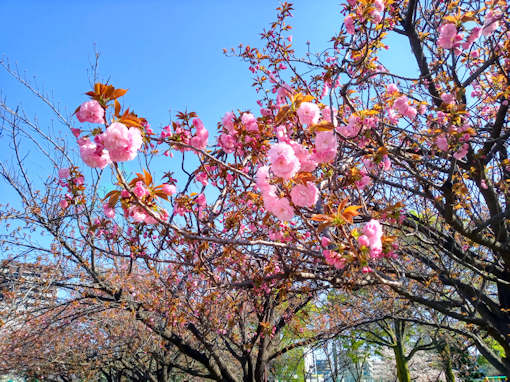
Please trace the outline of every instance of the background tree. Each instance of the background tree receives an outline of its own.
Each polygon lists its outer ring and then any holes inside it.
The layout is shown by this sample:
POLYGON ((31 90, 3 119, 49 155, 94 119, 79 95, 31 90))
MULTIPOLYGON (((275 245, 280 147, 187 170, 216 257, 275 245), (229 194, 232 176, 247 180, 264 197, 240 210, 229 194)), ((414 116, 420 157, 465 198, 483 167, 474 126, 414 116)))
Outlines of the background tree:
POLYGON ((366 342, 380 346, 389 348, 393 351, 396 364, 397 376, 400 382, 407 382, 411 381, 408 363, 418 351, 425 351, 434 349, 435 346, 425 333, 418 333, 416 325, 413 329, 406 321, 394 318, 376 322, 370 326, 361 329, 364 330, 359 334, 360 338, 366 342))

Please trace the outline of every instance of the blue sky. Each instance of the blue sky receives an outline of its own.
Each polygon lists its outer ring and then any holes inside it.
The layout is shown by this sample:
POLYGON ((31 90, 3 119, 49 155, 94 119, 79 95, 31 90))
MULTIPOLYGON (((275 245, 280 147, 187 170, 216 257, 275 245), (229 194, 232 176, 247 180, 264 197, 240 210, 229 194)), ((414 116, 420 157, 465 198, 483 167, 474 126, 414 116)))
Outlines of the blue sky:
MULTIPOLYGON (((82 94, 89 89, 87 69, 93 58, 93 44, 101 54, 100 74, 116 86, 131 89, 124 101, 150 120, 155 128, 164 124, 169 120, 169 110, 175 111, 185 109, 197 111, 206 122, 215 124, 226 110, 253 107, 256 95, 250 84, 250 72, 240 59, 224 57, 222 49, 236 46, 240 43, 255 45, 260 41, 258 35, 274 18, 277 1, 107 1, 19 1, 3 0, 0 4, 0 13, 4 15, 0 28, 0 53, 25 71, 29 77, 37 75, 37 83, 53 93, 56 100, 70 112, 85 99, 82 94)), ((341 22, 338 1, 325 0, 320 2, 299 1, 295 4, 294 39, 296 47, 304 49, 306 40, 310 40, 318 48, 326 46, 327 41, 341 22)), ((19 93, 19 87, 7 79, 5 73, 0 73, 0 85, 11 103, 27 102, 26 93, 19 93)))

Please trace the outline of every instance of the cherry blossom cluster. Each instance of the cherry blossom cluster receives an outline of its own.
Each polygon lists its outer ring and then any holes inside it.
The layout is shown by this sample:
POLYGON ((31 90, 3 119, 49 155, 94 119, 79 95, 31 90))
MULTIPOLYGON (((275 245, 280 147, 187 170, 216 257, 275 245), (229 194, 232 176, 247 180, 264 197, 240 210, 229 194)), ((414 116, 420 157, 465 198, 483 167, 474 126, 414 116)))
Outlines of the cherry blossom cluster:
MULTIPOLYGON (((366 20, 367 9, 368 11, 368 19, 375 24, 379 24, 383 19, 385 9, 385 5, 383 0, 375 0, 373 4, 368 5, 368 9, 361 7, 356 7, 356 13, 351 13, 344 18, 344 24, 346 28, 347 33, 351 34, 355 34, 355 26, 354 21, 357 19, 364 21, 366 20)), ((349 5, 353 7, 358 4, 356 0, 348 0, 349 5)))
MULTIPOLYGON (((112 162, 121 162, 131 160, 135 158, 143 143, 143 141, 140 129, 133 127, 128 128, 122 122, 112 122, 103 133, 94 136, 93 140, 86 136, 78 139, 78 143, 82 160, 90 167, 103 169, 112 162)), ((80 122, 101 123, 105 123, 104 115, 105 111, 101 105, 95 100, 90 100, 82 104, 76 114, 77 117, 80 122)))
POLYGON ((370 256, 373 258, 379 258, 382 254, 382 241, 381 241, 383 234, 382 227, 378 220, 371 219, 363 228, 363 234, 358 238, 358 242, 361 247, 365 247, 370 249, 370 256))
MULTIPOLYGON (((243 112, 237 119, 233 112, 226 112, 221 121, 222 122, 223 130, 218 138, 218 145, 225 153, 230 154, 235 153, 241 156, 245 155, 246 150, 252 145, 256 143, 261 134, 261 130, 257 119, 251 112, 243 112)), ((270 114, 270 110, 260 110, 266 115, 270 114)))
POLYGON ((445 23, 439 28, 439 37, 437 41, 438 46, 444 49, 453 49, 456 55, 460 55, 465 50, 469 50, 475 41, 476 42, 482 35, 487 37, 494 33, 500 24, 500 19, 502 18, 502 14, 498 12, 489 11, 486 16, 482 26, 476 26, 472 28, 464 43, 464 33, 459 32, 457 24, 451 22, 445 23))
POLYGON ((85 188, 84 184, 85 180, 83 176, 76 167, 71 167, 69 168, 60 168, 58 171, 58 185, 66 190, 64 198, 59 201, 59 206, 62 210, 66 210, 70 205, 74 204, 76 205, 84 203, 83 192, 85 188))
MULTIPOLYGON (((175 143, 176 142, 191 146, 198 150, 203 150, 207 147, 209 134, 202 121, 198 118, 193 118, 192 123, 190 128, 186 128, 183 124, 174 122, 172 126, 168 125, 163 128, 161 132, 158 144, 164 143, 167 139, 171 142, 175 143), (191 128, 195 130, 192 135, 191 128)), ((173 149, 183 152, 192 150, 193 149, 183 146, 176 145, 173 149)), ((169 155, 168 150, 163 155, 169 155)))
MULTIPOLYGON (((256 184, 262 195, 265 208, 281 220, 291 220, 294 215, 294 210, 286 196, 280 197, 276 186, 270 183, 271 177, 270 172, 284 181, 290 181, 300 172, 313 172, 319 163, 330 163, 336 158, 338 143, 334 131, 317 131, 315 138, 315 145, 312 152, 301 144, 290 139, 284 132, 280 132, 279 142, 271 145, 267 155, 270 165, 260 167, 257 172, 256 179, 256 184)), ((291 202, 298 207, 313 207, 318 200, 319 192, 315 184, 307 182, 303 184, 295 184, 290 192, 291 202)), ((302 102, 296 112, 299 122, 303 125, 312 126, 318 123, 321 116, 320 108, 315 104, 308 102, 302 102)))

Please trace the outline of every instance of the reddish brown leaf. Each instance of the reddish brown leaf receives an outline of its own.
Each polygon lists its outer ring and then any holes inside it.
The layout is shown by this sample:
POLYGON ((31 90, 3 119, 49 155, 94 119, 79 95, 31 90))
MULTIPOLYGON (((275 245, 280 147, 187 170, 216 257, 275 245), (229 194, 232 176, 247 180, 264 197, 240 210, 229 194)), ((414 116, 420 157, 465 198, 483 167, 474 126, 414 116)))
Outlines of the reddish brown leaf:
POLYGON ((120 97, 126 94, 128 90, 129 89, 115 89, 115 91, 113 93, 112 98, 115 99, 120 97))
POLYGON ((119 199, 121 195, 121 194, 118 190, 116 193, 111 196, 108 202, 109 207, 114 208, 119 199))
POLYGON ((144 169, 143 172, 144 170, 145 180, 145 184, 148 185, 152 184, 152 177, 150 173, 144 169))
POLYGON ((115 112, 115 116, 119 117, 118 116, 120 115, 121 107, 120 103, 115 99, 114 106, 115 112))
POLYGON ((352 205, 346 208, 345 208, 342 214, 343 218, 347 221, 352 224, 353 220, 354 217, 359 215, 359 214, 358 210, 363 207, 362 206, 352 205))

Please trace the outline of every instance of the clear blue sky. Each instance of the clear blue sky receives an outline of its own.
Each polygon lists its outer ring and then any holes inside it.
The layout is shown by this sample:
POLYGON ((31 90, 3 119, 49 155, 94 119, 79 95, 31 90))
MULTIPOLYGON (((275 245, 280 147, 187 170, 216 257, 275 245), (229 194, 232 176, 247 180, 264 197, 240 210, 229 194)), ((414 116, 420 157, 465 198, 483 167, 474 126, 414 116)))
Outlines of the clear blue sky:
MULTIPOLYGON (((3 16, 0 25, 0 53, 27 72, 28 76, 36 76, 39 85, 53 92, 56 100, 71 111, 85 99, 81 94, 88 90, 87 68, 93 57, 93 43, 101 54, 100 73, 116 86, 130 89, 125 101, 140 114, 147 117, 156 128, 169 121, 168 112, 187 108, 198 112, 206 122, 215 124, 228 109, 255 107, 255 92, 250 86, 250 73, 240 59, 224 57, 222 50, 243 43, 253 45, 258 44, 259 34, 274 18, 278 1, 240 1, 236 0, 200 1, 37 1, 1 0, 0 12, 3 16)), ((310 40, 317 48, 324 47, 341 22, 339 1, 299 1, 295 2, 294 39, 296 47, 304 49, 306 40, 310 40)), ((27 97, 7 78, 5 73, 0 72, 0 86, 11 103, 26 102, 27 97)))

